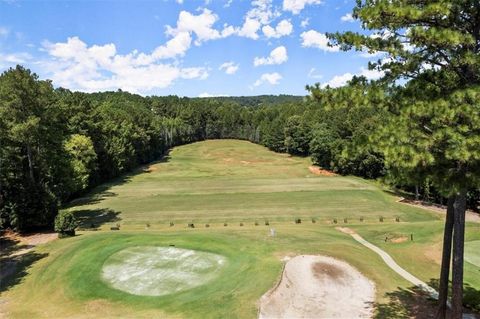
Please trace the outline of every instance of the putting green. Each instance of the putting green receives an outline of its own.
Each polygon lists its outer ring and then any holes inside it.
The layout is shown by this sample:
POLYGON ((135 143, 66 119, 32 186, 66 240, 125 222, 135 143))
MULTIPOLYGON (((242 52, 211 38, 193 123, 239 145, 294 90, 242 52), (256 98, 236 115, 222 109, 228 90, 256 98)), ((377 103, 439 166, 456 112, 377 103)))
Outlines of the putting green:
POLYGON ((114 288, 134 295, 151 296, 161 296, 187 290, 204 284, 215 278, 219 270, 226 264, 226 258, 216 254, 192 250, 167 247, 136 246, 122 250, 109 257, 102 268, 102 279, 114 288))
POLYGON ((477 266, 478 267, 480 267, 480 240, 475 240, 477 241, 469 241, 465 243, 465 260, 470 263, 477 266))

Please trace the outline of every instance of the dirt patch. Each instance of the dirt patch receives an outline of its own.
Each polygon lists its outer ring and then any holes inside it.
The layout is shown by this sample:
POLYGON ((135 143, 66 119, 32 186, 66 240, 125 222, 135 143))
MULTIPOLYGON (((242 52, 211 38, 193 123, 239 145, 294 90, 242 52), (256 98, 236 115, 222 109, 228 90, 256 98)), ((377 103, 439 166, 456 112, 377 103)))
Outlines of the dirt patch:
POLYGON ((325 276, 327 276, 337 280, 339 279, 343 279, 346 275, 345 271, 337 266, 328 263, 322 262, 318 262, 312 265, 312 270, 314 274, 315 277, 321 279, 325 276))
POLYGON ((316 175, 323 176, 336 176, 338 175, 330 171, 319 168, 321 167, 314 166, 310 166, 309 169, 310 172, 316 175))
POLYGON ((150 173, 158 170, 158 167, 154 166, 151 166, 147 167, 144 171, 148 173, 150 173))
POLYGON ((406 242, 409 238, 405 236, 401 236, 403 237, 398 237, 389 239, 390 242, 395 243, 401 243, 406 242))
POLYGON ((18 249, 12 249, 12 255, 20 255, 27 252, 31 250, 36 246, 42 244, 52 241, 58 238, 58 234, 53 232, 35 233, 25 235, 21 235, 17 233, 7 230, 2 235, 5 239, 13 242, 17 242, 18 249))
POLYGON ((353 230, 347 227, 337 227, 334 229, 336 229, 342 232, 350 235, 355 234, 357 233, 353 230))
POLYGON ((58 238, 58 234, 56 233, 37 233, 35 234, 28 235, 21 237, 22 241, 26 242, 27 245, 35 246, 37 245, 46 243, 54 240, 58 238))
POLYGON ((284 271, 280 283, 271 290, 262 296, 260 301, 259 318, 265 319, 270 318, 370 318, 374 312, 372 306, 375 296, 375 288, 373 283, 366 278, 357 270, 345 262, 327 256, 300 255, 290 259, 285 265, 284 271))

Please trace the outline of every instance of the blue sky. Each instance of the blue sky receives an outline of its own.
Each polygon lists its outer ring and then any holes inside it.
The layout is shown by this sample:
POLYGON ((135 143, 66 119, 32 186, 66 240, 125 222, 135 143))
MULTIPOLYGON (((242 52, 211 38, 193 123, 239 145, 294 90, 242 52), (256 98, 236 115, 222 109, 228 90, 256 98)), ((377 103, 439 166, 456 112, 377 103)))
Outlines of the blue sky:
POLYGON ((318 82, 335 86, 342 85, 356 73, 372 78, 380 77, 378 72, 367 70, 368 61, 379 58, 364 52, 344 52, 326 45, 325 32, 346 31, 361 31, 360 24, 349 16, 354 5, 355 0, 223 0, 89 1, 26 1, 0 0, 0 72, 18 63, 33 70, 43 79, 52 79, 55 85, 86 92, 122 89, 144 95, 166 95, 193 96, 283 94, 306 95, 305 85, 318 82))

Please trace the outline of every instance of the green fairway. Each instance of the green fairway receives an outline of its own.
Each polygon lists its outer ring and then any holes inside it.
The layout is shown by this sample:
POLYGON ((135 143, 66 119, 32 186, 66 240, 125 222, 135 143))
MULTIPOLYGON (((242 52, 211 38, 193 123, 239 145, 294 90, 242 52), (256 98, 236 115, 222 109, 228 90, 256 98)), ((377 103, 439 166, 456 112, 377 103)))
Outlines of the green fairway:
POLYGON ((465 260, 470 263, 478 267, 480 267, 480 240, 475 240, 477 241, 472 241, 466 242, 465 247, 465 260))
POLYGON ((109 184, 102 185, 89 195, 75 201, 69 209, 75 212, 82 220, 84 226, 118 221, 123 225, 133 225, 181 223, 222 223, 228 221, 234 222, 293 221, 294 217, 330 222, 335 218, 340 219, 349 218, 352 222, 364 216, 365 222, 377 222, 382 215, 386 221, 391 221, 398 217, 403 221, 424 221, 437 219, 437 217, 423 210, 397 203, 395 197, 387 195, 373 184, 359 178, 335 176, 317 176, 310 172, 311 161, 307 158, 292 157, 272 152, 263 147, 249 142, 232 140, 212 140, 178 147, 171 151, 166 160, 143 168, 137 172, 109 184))
MULTIPOLYGON (((396 202, 396 197, 383 191, 373 183, 355 177, 319 176, 309 172, 310 160, 271 152, 260 146, 242 141, 214 140, 179 147, 172 150, 168 158, 109 184, 102 185, 86 196, 73 202, 69 209, 76 213, 85 229, 72 238, 57 240, 38 247, 29 258, 36 261, 28 263, 15 281, 2 283, 1 291, 2 309, 8 318, 251 318, 257 317, 259 298, 276 284, 281 275, 284 257, 305 254, 332 256, 348 262, 376 284, 376 318, 408 318, 413 316, 408 304, 410 284, 389 268, 377 254, 353 240, 351 236, 335 229, 338 225, 351 227, 369 241, 385 250, 405 269, 426 282, 435 282, 439 274, 443 227, 441 215, 419 208, 396 202), (110 227, 119 222, 120 231, 109 231, 110 227), (88 226, 92 224, 101 229, 93 232, 88 226), (294 218, 303 218, 300 224, 294 224, 294 218), (275 236, 271 236, 270 228, 275 228, 275 236), (193 221, 195 228, 186 227, 193 221)), ((480 224, 467 223, 465 281, 470 286, 468 302, 475 303, 480 299, 480 268, 477 262, 480 239, 480 224)))

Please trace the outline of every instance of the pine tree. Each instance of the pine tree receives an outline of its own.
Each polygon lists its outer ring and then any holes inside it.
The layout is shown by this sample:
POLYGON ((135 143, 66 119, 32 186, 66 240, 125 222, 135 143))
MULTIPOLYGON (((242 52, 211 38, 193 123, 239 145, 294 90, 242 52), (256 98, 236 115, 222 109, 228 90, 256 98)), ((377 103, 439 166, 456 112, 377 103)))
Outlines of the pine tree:
POLYGON ((451 248, 453 243, 452 294, 452 318, 462 318, 463 274, 463 252, 467 188, 478 188, 480 177, 480 7, 478 0, 358 0, 352 16, 360 20, 363 28, 371 32, 369 35, 351 32, 328 34, 332 45, 338 45, 344 50, 354 49, 371 53, 381 52, 384 56, 369 67, 384 72, 383 81, 389 86, 391 99, 390 114, 387 124, 376 134, 375 140, 384 156, 387 166, 395 167, 394 171, 404 174, 403 178, 415 180, 414 173, 428 177, 433 186, 449 198, 445 228, 441 273, 438 318, 445 318, 451 248))

